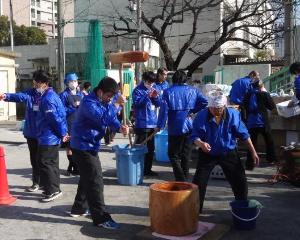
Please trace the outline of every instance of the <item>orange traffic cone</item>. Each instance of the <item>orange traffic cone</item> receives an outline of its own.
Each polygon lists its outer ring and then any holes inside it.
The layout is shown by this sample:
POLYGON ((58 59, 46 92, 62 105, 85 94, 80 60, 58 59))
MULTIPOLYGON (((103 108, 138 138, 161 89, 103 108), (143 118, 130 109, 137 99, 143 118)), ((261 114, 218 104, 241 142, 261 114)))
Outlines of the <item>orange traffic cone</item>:
POLYGON ((8 187, 7 177, 5 161, 4 153, 4 149, 1 145, 0 147, 0 205, 9 205, 15 202, 16 200, 16 198, 12 196, 9 192, 8 187))

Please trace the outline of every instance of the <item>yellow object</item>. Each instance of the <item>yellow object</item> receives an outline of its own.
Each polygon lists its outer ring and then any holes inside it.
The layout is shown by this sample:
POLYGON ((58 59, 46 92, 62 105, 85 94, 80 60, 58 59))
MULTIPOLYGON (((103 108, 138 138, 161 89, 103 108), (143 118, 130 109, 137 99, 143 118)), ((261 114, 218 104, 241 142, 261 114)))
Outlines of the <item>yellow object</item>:
POLYGON ((126 97, 129 97, 130 93, 130 89, 129 91, 130 87, 129 89, 129 84, 124 84, 123 89, 123 94, 122 95, 126 97))

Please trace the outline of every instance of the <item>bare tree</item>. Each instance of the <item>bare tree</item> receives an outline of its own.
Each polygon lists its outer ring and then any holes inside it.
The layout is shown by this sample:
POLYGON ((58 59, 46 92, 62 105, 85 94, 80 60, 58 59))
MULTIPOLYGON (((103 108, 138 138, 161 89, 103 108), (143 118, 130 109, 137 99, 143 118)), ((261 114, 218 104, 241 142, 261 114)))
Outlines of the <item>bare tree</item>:
MULTIPOLYGON (((176 70, 180 67, 186 69, 191 74, 210 57, 215 54, 220 52, 220 47, 226 43, 242 42, 249 46, 259 49, 263 49, 268 44, 272 43, 276 33, 281 30, 276 28, 276 24, 283 15, 282 0, 177 0, 144 0, 143 5, 142 20, 145 26, 143 29, 142 34, 151 38, 158 42, 163 53, 166 65, 169 70, 176 70), (175 36, 180 38, 180 46, 175 52, 172 48, 172 42, 175 36), (182 67, 182 60, 186 54, 193 54, 193 60, 182 67), (181 27, 184 33, 179 35, 177 29, 181 27)), ((114 35, 129 35, 137 32, 133 23, 124 15, 118 14, 117 18, 119 22, 114 25, 114 35), (121 26, 120 22, 124 23, 121 26)))

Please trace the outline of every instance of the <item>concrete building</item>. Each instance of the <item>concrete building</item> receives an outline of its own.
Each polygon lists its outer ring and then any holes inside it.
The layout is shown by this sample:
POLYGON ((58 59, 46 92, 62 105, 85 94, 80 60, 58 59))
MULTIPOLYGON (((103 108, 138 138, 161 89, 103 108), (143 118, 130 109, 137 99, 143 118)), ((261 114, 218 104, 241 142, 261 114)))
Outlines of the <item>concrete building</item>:
MULTIPOLYGON (((48 38, 53 38, 57 37, 57 0, 12 0, 13 10, 13 18, 17 25, 34 26, 44 30, 48 38)), ((67 21, 73 19, 74 15, 74 6, 73 1, 63 1, 64 3, 63 18, 67 21)), ((1 15, 5 15, 9 17, 10 13, 9 0, 0 0, 0 11, 1 15)), ((64 28, 64 32, 65 36, 70 37, 74 36, 74 24, 70 23, 64 28)))
MULTIPOLYGON (((8 52, 1 50, 0 51, 0 78, 1 82, 0 87, 0 93, 5 93, 7 92, 14 93, 16 88, 16 81, 15 70, 16 66, 15 61, 18 56, 16 53, 8 52)), ((0 102, 0 120, 15 120, 16 118, 16 104, 14 103, 8 103, 1 101, 0 102)))

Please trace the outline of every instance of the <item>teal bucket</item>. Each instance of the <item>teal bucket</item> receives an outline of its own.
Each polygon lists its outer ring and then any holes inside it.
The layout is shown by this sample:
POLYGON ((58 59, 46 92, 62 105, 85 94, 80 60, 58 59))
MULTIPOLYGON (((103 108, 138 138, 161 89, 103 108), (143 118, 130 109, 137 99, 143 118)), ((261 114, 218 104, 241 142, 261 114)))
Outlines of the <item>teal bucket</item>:
POLYGON ((234 227, 239 230, 251 230, 255 229, 256 225, 256 220, 258 217, 260 213, 261 209, 256 206, 249 206, 249 200, 235 200, 237 201, 233 201, 230 203, 233 220, 234 227))
POLYGON ((130 148, 125 144, 121 145, 116 145, 112 147, 116 154, 116 165, 118 182, 122 185, 132 185, 130 186, 138 185, 143 183, 144 167, 144 157, 147 152, 147 147, 142 145, 143 146, 135 145, 134 147, 130 148))

